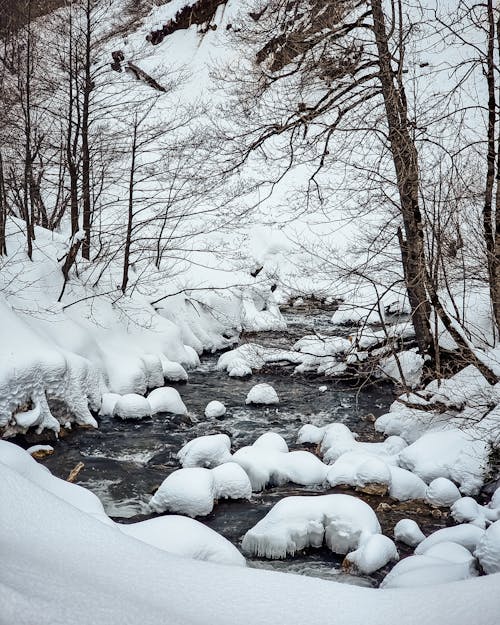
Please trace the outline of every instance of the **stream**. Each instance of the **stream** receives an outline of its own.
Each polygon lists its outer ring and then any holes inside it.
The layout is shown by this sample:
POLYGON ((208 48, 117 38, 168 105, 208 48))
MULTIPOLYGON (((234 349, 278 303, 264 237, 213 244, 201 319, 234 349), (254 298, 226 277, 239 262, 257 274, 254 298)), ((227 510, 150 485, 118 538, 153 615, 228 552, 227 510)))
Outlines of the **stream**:
MULTIPOLYGON (((170 473, 180 467, 175 455, 185 443, 201 435, 225 433, 230 436, 234 450, 251 443, 264 432, 273 431, 283 435, 291 450, 299 448, 295 443, 298 430, 305 422, 321 426, 334 421, 343 422, 360 435, 359 440, 380 440, 368 415, 377 416, 386 412, 394 398, 392 386, 384 384, 357 389, 345 383, 322 377, 293 375, 293 366, 272 366, 246 379, 232 378, 216 369, 218 355, 203 355, 199 368, 190 371, 188 383, 170 385, 178 389, 189 411, 187 416, 163 414, 139 421, 123 421, 112 417, 99 418, 99 430, 76 428, 55 444, 54 454, 43 459, 43 463, 58 477, 66 478, 79 461, 85 464, 76 481, 99 496, 108 514, 116 521, 125 523, 148 519, 146 505, 154 491, 170 473), (250 388, 261 381, 271 384, 278 393, 280 404, 272 407, 246 406, 245 399, 250 388), (215 399, 222 401, 228 410, 222 418, 207 419, 204 415, 205 405, 215 399), (319 387, 324 385, 328 390, 320 392, 319 387)), ((209 516, 197 519, 224 536, 240 548, 243 535, 261 519, 278 500, 288 496, 353 491, 337 488, 328 490, 288 484, 251 495, 251 501, 219 501, 209 516)), ((343 557, 333 554, 326 548, 312 549, 280 562, 256 558, 248 561, 250 566, 320 577, 365 586, 377 586, 391 567, 387 567, 369 576, 357 576, 341 569, 343 557)), ((329 334, 339 333, 328 323, 332 312, 320 311, 292 311, 285 314, 288 324, 286 332, 271 332, 242 336, 242 342, 254 342, 268 346, 290 348, 296 340, 313 331, 329 334)), ((377 510, 380 503, 385 504, 377 512, 384 533, 392 537, 393 527, 398 520, 409 517, 415 519, 426 534, 446 525, 446 517, 419 502, 394 503, 389 498, 355 493, 377 510)), ((410 549, 398 544, 402 557, 411 553, 410 549)))

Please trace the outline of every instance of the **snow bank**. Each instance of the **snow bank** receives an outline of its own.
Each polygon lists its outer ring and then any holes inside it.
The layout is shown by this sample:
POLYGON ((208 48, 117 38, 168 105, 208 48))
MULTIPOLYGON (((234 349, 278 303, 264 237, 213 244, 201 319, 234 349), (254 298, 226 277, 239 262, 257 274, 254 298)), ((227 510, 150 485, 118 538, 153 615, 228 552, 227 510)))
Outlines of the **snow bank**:
POLYGON ((359 547, 374 534, 380 534, 380 526, 375 514, 368 504, 352 496, 339 494, 310 497, 288 497, 278 502, 263 519, 245 534, 242 543, 243 552, 252 555, 274 559, 284 558, 309 547, 320 547, 325 543, 334 553, 345 554, 359 547))
POLYGON ((125 534, 159 549, 177 555, 192 559, 236 566, 246 566, 246 560, 233 544, 213 530, 194 519, 173 515, 169 515, 131 524, 117 524, 120 530, 125 534))
POLYGON ((152 510, 158 513, 166 511, 181 513, 191 517, 208 515, 213 509, 215 501, 220 498, 243 499, 249 499, 252 491, 250 482, 245 472, 236 463, 228 463, 212 470, 204 468, 184 468, 173 472, 165 479, 151 499, 149 505, 152 510))
POLYGON ((270 385, 266 383, 262 383, 256 385, 250 389, 246 398, 245 403, 248 404, 259 404, 268 405, 279 404, 279 398, 274 388, 270 385))

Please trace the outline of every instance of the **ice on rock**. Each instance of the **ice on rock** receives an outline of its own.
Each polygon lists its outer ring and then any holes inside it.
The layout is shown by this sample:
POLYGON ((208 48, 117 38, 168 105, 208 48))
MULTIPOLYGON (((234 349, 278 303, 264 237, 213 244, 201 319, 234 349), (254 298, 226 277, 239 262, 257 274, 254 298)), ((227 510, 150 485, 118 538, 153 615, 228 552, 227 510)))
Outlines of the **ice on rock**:
POLYGON ((425 536, 415 521, 411 519, 402 519, 394 526, 394 536, 395 540, 403 543, 411 547, 415 547, 426 538, 425 536))
POLYGON ((169 515, 131 524, 117 524, 120 530, 129 536, 167 552, 192 559, 236 566, 246 566, 246 559, 231 542, 207 526, 193 519, 182 516, 169 515))
POLYGON ((245 534, 242 544, 243 551, 250 555, 275 559, 284 558, 309 547, 320 547, 325 543, 334 553, 345 554, 356 549, 373 534, 379 534, 381 530, 377 517, 368 504, 352 496, 340 494, 309 497, 289 497, 281 500, 269 511, 267 515, 245 534))
POLYGON ((183 415, 187 414, 187 410, 177 390, 171 387, 163 387, 155 389, 149 393, 148 400, 151 406, 152 413, 155 414, 162 412, 183 415))
POLYGON ((401 451, 399 457, 401 466, 414 472, 428 483, 437 478, 442 477, 447 478, 459 484, 461 492, 466 495, 472 495, 478 493, 483 483, 488 454, 488 443, 477 439, 477 435, 458 429, 453 428, 448 430, 428 432, 409 446, 401 451))
POLYGON ((266 383, 262 383, 256 385, 250 389, 245 402, 247 404, 270 405, 279 404, 279 398, 274 388, 270 385, 266 383))
POLYGON ((113 416, 116 404, 121 397, 121 395, 114 393, 104 393, 102 396, 101 406, 99 411, 99 415, 104 416, 113 416))
POLYGON ((282 436, 274 432, 266 432, 257 438, 253 444, 253 446, 265 449, 273 450, 279 452, 287 453, 289 451, 288 446, 286 442, 282 436))
POLYGON ((224 434, 217 434, 198 437, 185 444, 177 454, 177 457, 183 467, 187 468, 196 467, 213 468, 225 462, 231 461, 231 442, 228 435, 224 434))
POLYGON ((479 543, 484 535, 485 531, 477 526, 470 524, 463 524, 455 526, 443 528, 435 532, 429 536, 416 547, 415 552, 416 555, 424 554, 429 548, 442 542, 453 542, 461 545, 473 553, 479 543))
POLYGON ((152 411, 150 403, 147 399, 140 395, 131 393, 121 396, 116 403, 113 410, 113 415, 119 417, 124 420, 133 419, 140 419, 151 416, 152 411))
POLYGON ((229 463, 211 470, 204 468, 184 468, 173 472, 165 479, 149 503, 150 508, 158 513, 166 511, 177 512, 191 517, 208 515, 213 509, 215 501, 220 498, 231 498, 236 499, 249 498, 251 494, 251 486, 248 478, 238 465, 229 463))
POLYGON ((432 481, 427 488, 425 498, 428 504, 439 507, 449 507, 462 497, 456 485, 447 478, 441 477, 442 478, 437 478, 432 481))
POLYGON ((252 492, 251 484, 248 476, 242 467, 238 464, 234 462, 227 462, 212 469, 212 475, 214 479, 216 494, 216 498, 221 499, 250 499, 252 492))
POLYGON ((212 400, 214 401, 209 402, 206 407, 204 413, 207 418, 218 418, 222 416, 226 413, 226 408, 222 402, 216 400, 212 400))
POLYGON ((491 574, 500 572, 500 521, 496 521, 484 532, 479 541, 476 549, 474 553, 485 573, 491 574))
POLYGON ((385 566, 392 561, 396 561, 400 558, 397 549, 393 541, 389 538, 381 534, 374 534, 362 543, 357 549, 346 556, 345 561, 351 565, 354 565, 357 570, 362 573, 368 575, 385 566))

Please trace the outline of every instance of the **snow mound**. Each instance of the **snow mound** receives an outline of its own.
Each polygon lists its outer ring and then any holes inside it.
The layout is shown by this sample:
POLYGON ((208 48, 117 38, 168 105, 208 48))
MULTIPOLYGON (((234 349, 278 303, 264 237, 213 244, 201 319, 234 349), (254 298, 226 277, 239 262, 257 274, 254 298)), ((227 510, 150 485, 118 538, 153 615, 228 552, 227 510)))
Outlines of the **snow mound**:
POLYGON ((161 387, 151 391, 148 396, 148 400, 151 406, 152 413, 155 414, 162 412, 183 415, 187 414, 187 410, 177 390, 171 387, 161 387))
POLYGON ((258 447, 264 449, 273 450, 279 452, 287 453, 289 451, 288 446, 286 442, 282 436, 274 432, 266 432, 257 438, 253 444, 254 447, 258 447))
POLYGON ((345 561, 350 565, 354 565, 359 572, 369 575, 377 570, 386 566, 389 562, 399 560, 399 555, 396 547, 393 541, 389 538, 381 534, 374 534, 362 543, 360 547, 346 556, 345 561))
POLYGON ((120 530, 127 535, 164 551, 191 559, 237 566, 246 566, 246 560, 233 544, 215 531, 195 520, 183 516, 169 515, 131 524, 117 524, 120 530))
POLYGON ((425 498, 428 504, 439 507, 449 507, 462 497, 461 496, 460 492, 455 484, 448 479, 443 477, 441 477, 433 480, 427 488, 425 498))
POLYGON ((448 561, 441 558, 435 557, 428 555, 416 555, 404 559, 399 562, 384 579, 381 584, 381 588, 387 589, 394 588, 414 588, 426 586, 430 586, 468 579, 477 575, 475 568, 473 563, 448 561))
POLYGON ((198 467, 213 468, 225 462, 231 462, 231 442, 229 438, 226 434, 211 435, 201 436, 186 443, 177 454, 177 457, 184 468, 198 467))
POLYGON ((450 507, 450 513, 454 520, 460 523, 472 523, 483 529, 492 522, 498 520, 500 517, 500 510, 496 510, 489 507, 480 505, 472 497, 464 497, 458 500, 450 507))
POLYGON ((416 388, 421 382, 424 360, 421 355, 414 350, 400 352, 396 355, 392 355, 382 360, 380 364, 380 369, 383 376, 400 383, 404 383, 409 388, 416 388), (403 377, 401 376, 402 371, 403 377))
POLYGON ((500 572, 500 521, 496 521, 484 532, 479 541, 474 554, 477 558, 483 570, 488 574, 500 572))
POLYGON ((216 400, 212 400, 214 401, 209 402, 206 407, 204 413, 207 418, 218 418, 222 416, 226 413, 226 408, 222 402, 216 400))
POLYGON ((257 404, 270 405, 279 404, 279 398, 274 388, 270 385, 266 383, 262 383, 256 385, 250 389, 245 402, 247 404, 257 404))
POLYGON ((460 490, 464 495, 472 495, 478 493, 483 483, 487 462, 489 446, 487 442, 479 440, 466 431, 453 428, 445 431, 430 432, 422 436, 415 442, 400 452, 400 465, 414 472, 428 483, 439 477, 445 477, 459 484, 460 490))
POLYGON ((395 540, 403 543, 411 547, 415 547, 426 538, 425 536, 415 521, 411 519, 402 519, 397 522, 394 528, 394 536, 395 540))
POLYGON ((162 368, 163 376, 165 380, 172 382, 182 382, 188 380, 188 375, 185 369, 180 363, 169 360, 161 353, 160 358, 162 368))
POLYGON ((325 543, 334 553, 346 554, 359 547, 374 534, 380 534, 380 527, 377 517, 369 505, 352 496, 339 494, 310 497, 288 497, 278 502, 267 515, 245 534, 242 543, 243 551, 250 555, 275 559, 285 558, 309 547, 320 547, 325 543))
POLYGON ((158 513, 166 511, 184 514, 191 517, 208 515, 213 509, 215 501, 220 498, 247 499, 251 497, 251 487, 250 482, 241 467, 233 463, 228 463, 212 470, 204 468, 184 468, 173 472, 165 479, 148 504, 152 510, 158 513))
POLYGON ((114 393, 104 393, 102 396, 102 401, 99 413, 100 416, 113 416, 116 404, 121 397, 121 395, 114 393))
POLYGON ((131 393, 121 396, 115 403, 113 411, 113 415, 119 417, 124 420, 133 419, 140 419, 151 416, 152 412, 151 404, 147 399, 140 395, 131 393))
POLYGON ((278 435, 274 435, 272 439, 268 437, 258 439, 253 445, 244 447, 236 451, 232 457, 232 461, 238 463, 247 473, 251 483, 253 491, 259 491, 270 485, 280 485, 291 482, 305 486, 320 484, 324 482, 328 468, 314 455, 306 451, 298 451, 288 452, 275 450, 277 442, 284 449, 283 443, 287 444, 278 435))
POLYGON ((429 548, 442 542, 449 542, 458 543, 473 553, 479 543, 484 535, 484 530, 472 524, 462 524, 456 526, 443 528, 433 533, 424 540, 416 547, 415 552, 416 555, 424 554, 429 548))
POLYGON ((244 377, 252 375, 253 371, 257 371, 263 368, 265 364, 282 363, 284 362, 299 363, 303 360, 300 354, 290 351, 266 347, 252 343, 246 343, 237 348, 224 353, 220 356, 217 365, 217 369, 223 371, 227 371, 230 377, 244 377))

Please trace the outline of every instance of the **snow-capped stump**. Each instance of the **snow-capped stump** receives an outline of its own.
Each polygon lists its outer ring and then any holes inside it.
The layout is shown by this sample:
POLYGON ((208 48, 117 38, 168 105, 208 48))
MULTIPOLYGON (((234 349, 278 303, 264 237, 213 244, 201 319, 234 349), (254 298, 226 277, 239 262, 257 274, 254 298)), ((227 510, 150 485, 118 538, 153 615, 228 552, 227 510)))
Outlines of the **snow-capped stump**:
POLYGON ((44 458, 54 453, 54 448, 50 445, 35 445, 30 447, 26 450, 34 459, 39 460, 44 458))
POLYGON ((389 538, 381 534, 373 534, 367 539, 354 551, 346 555, 343 563, 343 567, 349 569, 353 567, 363 574, 369 575, 388 564, 389 562, 399 560, 399 554, 393 541, 389 538))
POLYGON ((182 516, 169 515, 131 524, 117 524, 118 528, 124 533, 164 551, 192 559, 237 566, 246 566, 246 559, 231 542, 207 526, 193 519, 182 516))
POLYGON ((217 434, 198 437, 185 444, 177 454, 177 457, 184 468, 196 467, 213 468, 223 463, 231 461, 231 442, 229 438, 226 434, 217 434))
POLYGON ((257 438, 253 444, 253 446, 285 453, 289 452, 288 446, 286 442, 282 436, 277 433, 273 432, 266 432, 257 438))
POLYGON ((485 530, 471 524, 463 524, 455 526, 443 528, 435 532, 429 536, 416 547, 415 554, 420 555, 425 553, 429 548, 442 542, 453 542, 461 545, 473 553, 484 535, 485 530))
POLYGON ((113 415, 119 417, 124 420, 133 419, 141 419, 146 417, 150 417, 152 412, 150 402, 142 396, 137 394, 128 394, 121 396, 114 406, 113 415))
POLYGON ((208 402, 204 412, 207 418, 218 418, 223 416, 226 412, 226 408, 222 402, 215 400, 208 402))
POLYGON ((271 405, 279 404, 279 398, 274 388, 270 385, 266 383, 262 383, 254 386, 249 392, 245 402, 246 404, 271 405))
POLYGON ((485 573, 491 574, 500 572, 500 521, 496 521, 485 531, 478 544, 474 554, 478 559, 481 566, 485 573))
POLYGON ((114 393, 103 393, 102 398, 101 406, 99 412, 99 416, 112 416, 114 413, 114 409, 118 401, 121 397, 121 395, 114 393))
POLYGON ((345 554, 356 549, 373 534, 379 534, 381 530, 377 517, 368 504, 352 496, 341 494, 334 494, 309 497, 289 497, 281 500, 269 511, 267 515, 245 534, 242 543, 243 552, 253 556, 280 559, 298 552, 309 547, 320 547, 325 543, 334 553, 345 554))
POLYGON ((450 507, 450 513, 454 520, 460 523, 472 523, 484 529, 489 523, 496 521, 500 518, 500 510, 496 510, 479 504, 471 497, 464 497, 458 500, 450 507))
POLYGON ((158 513, 166 511, 177 512, 191 517, 208 515, 213 509, 215 501, 220 498, 241 499, 249 498, 251 494, 251 487, 249 479, 241 468, 233 463, 228 463, 211 470, 204 468, 184 468, 173 472, 165 479, 149 503, 150 508, 158 513))
POLYGON ((428 503, 434 506, 441 507, 448 507, 455 503, 461 496, 460 492, 455 484, 446 478, 440 477, 432 481, 427 488, 425 498, 428 503))
POLYGON ((161 387, 155 389, 149 393, 148 398, 151 408, 153 414, 164 412, 175 414, 183 415, 187 414, 187 410, 177 390, 171 387, 161 387))
POLYGON ((415 547, 425 539, 425 536, 415 521, 411 519, 402 519, 394 526, 394 536, 395 540, 403 543, 411 547, 415 547))

